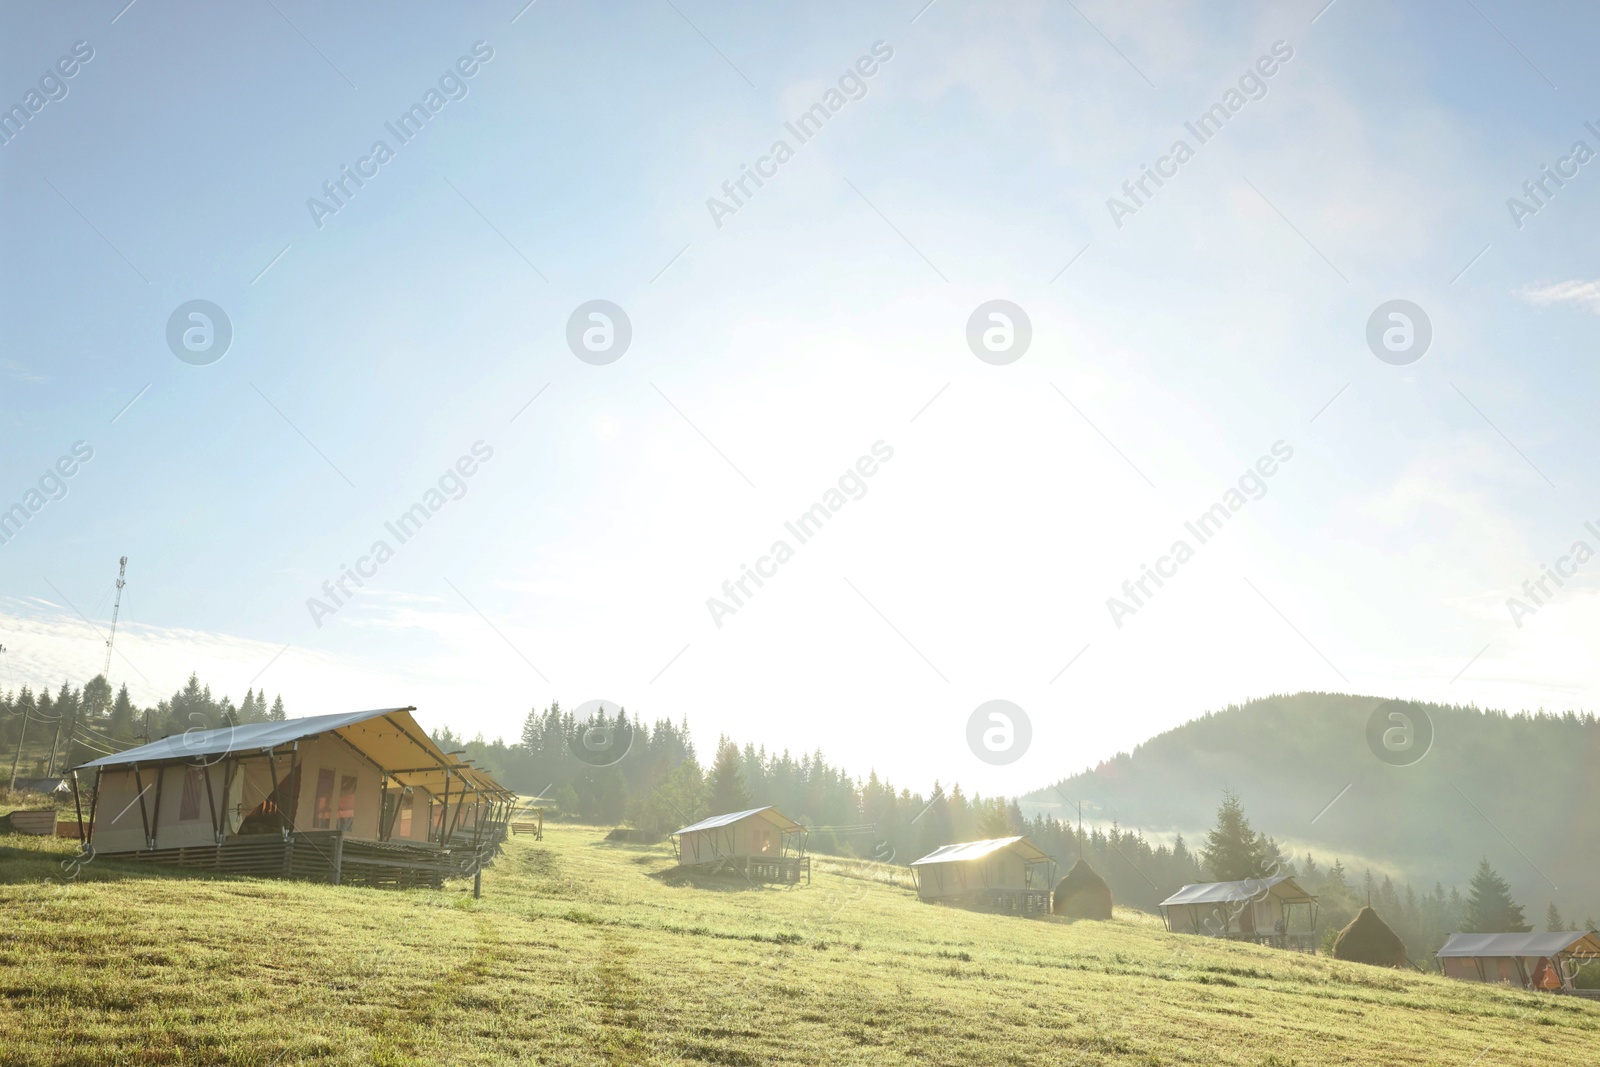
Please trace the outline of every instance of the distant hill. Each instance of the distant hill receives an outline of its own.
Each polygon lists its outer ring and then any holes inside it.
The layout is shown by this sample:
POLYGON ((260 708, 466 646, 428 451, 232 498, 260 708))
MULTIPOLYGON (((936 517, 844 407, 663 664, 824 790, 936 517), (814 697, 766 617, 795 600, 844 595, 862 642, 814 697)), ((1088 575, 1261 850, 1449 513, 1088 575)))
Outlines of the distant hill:
POLYGON ((1332 693, 1302 693, 1267 698, 1207 714, 1090 770, 1019 799, 1025 813, 1070 816, 1061 795, 1083 801, 1085 818, 1137 829, 1157 841, 1181 833, 1195 847, 1210 826, 1225 789, 1239 794, 1256 829, 1272 836, 1299 861, 1309 848, 1321 865, 1340 858, 1358 885, 1365 868, 1410 882, 1420 890, 1437 883, 1465 887, 1479 858, 1485 855, 1510 882, 1531 923, 1542 929, 1546 905, 1552 901, 1574 922, 1600 911, 1600 722, 1592 715, 1517 714, 1332 693), (1409 767, 1385 764, 1368 745, 1368 723, 1378 705, 1433 722, 1433 747, 1409 767))

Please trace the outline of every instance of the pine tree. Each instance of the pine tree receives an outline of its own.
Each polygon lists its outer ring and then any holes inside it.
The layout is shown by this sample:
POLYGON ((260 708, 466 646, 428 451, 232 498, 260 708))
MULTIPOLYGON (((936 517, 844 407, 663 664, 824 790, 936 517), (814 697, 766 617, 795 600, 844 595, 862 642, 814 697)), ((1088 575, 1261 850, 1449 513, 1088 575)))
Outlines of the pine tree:
POLYGON ((286 714, 281 694, 276 697, 271 709, 267 716, 270 721, 282 721, 286 719, 286 714))
POLYGON ((1212 877, 1219 881, 1234 881, 1263 877, 1268 874, 1266 843, 1251 827, 1238 797, 1229 791, 1218 810, 1216 827, 1209 832, 1200 852, 1200 858, 1212 877))
POLYGON ((542 716, 538 708, 532 708, 525 717, 520 740, 521 747, 532 753, 540 751, 542 731, 542 716))
POLYGON ((1552 900, 1547 909, 1546 922, 1546 930, 1550 932, 1561 932, 1567 929, 1566 921, 1556 905, 1552 900))
POLYGON ((739 748, 725 736, 720 739, 708 780, 709 805, 713 814, 722 814, 744 810, 752 807, 752 800, 745 781, 739 748))
POLYGON ((111 708, 109 728, 112 736, 121 739, 130 737, 134 728, 136 713, 130 698, 126 684, 122 684, 111 708))
POLYGON ((1522 907, 1512 899, 1509 885, 1493 868, 1485 857, 1481 861, 1470 884, 1462 931, 1476 933, 1527 932, 1532 929, 1525 920, 1522 907))

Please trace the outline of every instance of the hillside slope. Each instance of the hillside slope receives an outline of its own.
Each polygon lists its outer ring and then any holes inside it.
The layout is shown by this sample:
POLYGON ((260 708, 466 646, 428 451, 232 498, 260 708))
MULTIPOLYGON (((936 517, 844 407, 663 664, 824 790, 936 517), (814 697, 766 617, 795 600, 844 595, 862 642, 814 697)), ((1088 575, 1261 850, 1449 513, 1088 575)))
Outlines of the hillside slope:
POLYGON ((731 1064, 1166 1065, 1190 1063, 1277 1067, 1358 1064, 1469 1066, 1493 1048, 1495 1065, 1591 1061, 1600 1006, 1166 933, 1151 917, 1129 912, 1110 924, 989 916, 918 904, 902 872, 860 862, 818 859, 813 885, 786 889, 694 885, 658 876, 673 863, 668 848, 607 844, 598 830, 552 825, 543 843, 512 839, 475 902, 464 885, 406 893, 262 881, 194 878, 92 862, 65 885, 58 862, 71 846, 51 839, 0 837, 0 1059, 18 1065, 110 1063, 349 1064, 731 1064))
POLYGON ((1394 766, 1379 760, 1367 743, 1367 722, 1382 698, 1303 692, 1260 700, 1216 712, 1159 735, 1128 754, 1021 799, 1024 810, 1067 814, 1062 795, 1084 802, 1085 814, 1157 835, 1181 832, 1195 846, 1211 823, 1225 788, 1239 793, 1256 828, 1326 863, 1339 856, 1358 874, 1367 863, 1421 886, 1464 886, 1481 856, 1487 856, 1509 881, 1535 921, 1552 899, 1573 919, 1600 913, 1600 855, 1588 846, 1600 829, 1600 723, 1579 716, 1523 716, 1430 704, 1402 703, 1407 714, 1432 719, 1433 748, 1413 766, 1394 766))

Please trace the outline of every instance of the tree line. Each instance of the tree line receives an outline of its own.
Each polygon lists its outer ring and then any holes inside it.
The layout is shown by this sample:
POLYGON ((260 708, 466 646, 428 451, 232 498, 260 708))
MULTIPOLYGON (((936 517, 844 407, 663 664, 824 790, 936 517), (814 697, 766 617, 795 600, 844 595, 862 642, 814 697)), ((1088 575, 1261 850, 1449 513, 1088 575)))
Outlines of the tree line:
POLYGON ((57 692, 41 687, 36 694, 28 685, 9 692, 0 688, 0 753, 4 753, 4 782, 8 784, 13 763, 20 778, 59 775, 75 765, 152 740, 189 730, 282 719, 287 717, 281 695, 268 705, 265 691, 250 689, 237 705, 227 696, 214 697, 209 685, 203 685, 193 673, 183 688, 151 707, 139 708, 131 699, 125 683, 114 694, 104 675, 97 675, 79 689, 64 681, 57 692))

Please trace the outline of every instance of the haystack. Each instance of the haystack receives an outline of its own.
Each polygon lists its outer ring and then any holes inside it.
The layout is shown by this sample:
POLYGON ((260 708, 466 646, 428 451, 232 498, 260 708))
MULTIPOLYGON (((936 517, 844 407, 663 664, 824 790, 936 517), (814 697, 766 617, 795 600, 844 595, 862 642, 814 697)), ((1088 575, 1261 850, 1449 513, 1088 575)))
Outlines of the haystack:
POLYGON ((1112 918, 1113 898, 1109 886, 1081 857, 1055 887, 1052 902, 1052 914, 1078 919, 1108 920, 1112 918))
POLYGON ((1336 937, 1333 948, 1334 958, 1386 967, 1403 967, 1407 959, 1407 949, 1403 942, 1370 906, 1363 906, 1352 921, 1336 937))

